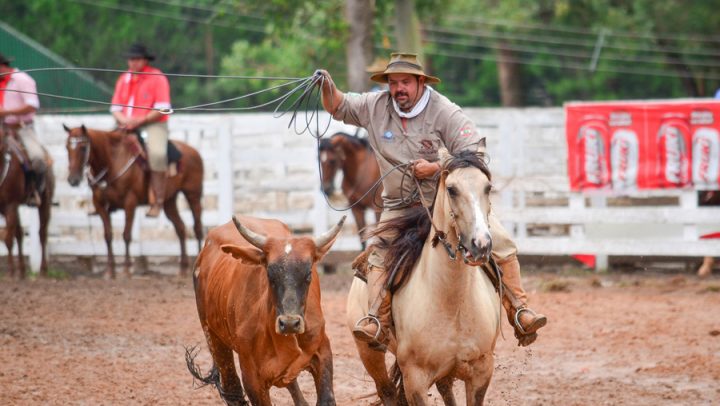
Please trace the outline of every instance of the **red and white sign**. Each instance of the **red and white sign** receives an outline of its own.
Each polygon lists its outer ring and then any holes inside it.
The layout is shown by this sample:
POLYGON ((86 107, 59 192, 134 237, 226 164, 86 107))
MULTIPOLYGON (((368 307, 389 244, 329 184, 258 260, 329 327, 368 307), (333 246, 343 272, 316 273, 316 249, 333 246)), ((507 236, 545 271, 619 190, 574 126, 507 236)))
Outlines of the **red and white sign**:
POLYGON ((689 100, 688 101, 642 102, 567 103, 565 107, 566 115, 566 134, 568 146, 568 169, 571 191, 604 189, 619 191, 638 189, 691 188, 706 190, 720 190, 720 101, 708 100, 689 100))

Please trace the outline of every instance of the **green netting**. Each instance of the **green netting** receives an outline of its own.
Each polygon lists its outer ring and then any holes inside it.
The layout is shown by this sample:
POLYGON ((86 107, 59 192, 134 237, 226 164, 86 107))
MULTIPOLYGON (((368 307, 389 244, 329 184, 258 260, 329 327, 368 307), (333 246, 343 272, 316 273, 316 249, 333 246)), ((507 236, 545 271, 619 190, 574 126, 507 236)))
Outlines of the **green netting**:
MULTIPOLYGON (((37 84, 38 92, 43 93, 108 102, 113 92, 106 84, 96 80, 86 72, 78 71, 50 71, 46 72, 29 72, 37 84)), ((14 58, 12 66, 22 70, 26 69, 60 67, 73 67, 73 65, 36 42, 8 25, 0 21, 0 52, 6 56, 14 58)), ((107 112, 109 107, 80 101, 58 99, 40 95, 40 113, 66 113, 107 112)))

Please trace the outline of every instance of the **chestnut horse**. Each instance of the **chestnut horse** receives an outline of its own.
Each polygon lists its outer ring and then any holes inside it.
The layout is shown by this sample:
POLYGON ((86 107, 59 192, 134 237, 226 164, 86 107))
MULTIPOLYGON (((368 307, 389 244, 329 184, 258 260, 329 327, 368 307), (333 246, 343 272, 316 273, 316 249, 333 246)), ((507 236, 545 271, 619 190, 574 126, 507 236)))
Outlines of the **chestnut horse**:
POLYGON ((364 233, 366 225, 365 216, 366 209, 372 209, 375 213, 376 221, 379 220, 381 209, 376 202, 382 192, 382 184, 379 184, 375 191, 366 192, 380 179, 380 171, 373 152, 367 140, 341 132, 322 140, 319 147, 319 153, 322 175, 322 190, 329 198, 334 192, 334 181, 337 171, 343 171, 342 191, 351 205, 357 202, 351 209, 357 228, 363 251, 366 246, 366 239, 364 233))
MULTIPOLYGON (((379 225, 380 230, 398 230, 397 237, 385 242, 389 245, 385 263, 387 270, 397 270, 391 290, 395 292, 392 301, 392 315, 394 322, 394 338, 389 345, 401 373, 405 397, 410 405, 425 405, 429 386, 436 384, 446 404, 455 404, 451 383, 456 379, 464 380, 467 405, 482 405, 495 366, 493 353, 500 326, 500 298, 487 275, 477 267, 488 262, 492 245, 488 224, 490 209, 490 173, 484 161, 471 152, 463 152, 452 158, 443 148, 441 154, 442 170, 430 219, 424 207, 411 208, 407 214, 379 225), (446 236, 445 243, 439 244, 436 238, 441 230, 446 236)), ((385 368, 385 353, 370 349, 368 344, 356 340, 356 345, 364 365, 375 382, 378 393, 385 405, 396 405, 403 393, 398 393, 385 368)), ((350 330, 368 312, 368 292, 366 283, 354 277, 347 301, 347 323, 350 330)))
MULTIPOLYGON (((68 134, 67 144, 69 168, 68 181, 73 186, 78 186, 82 179, 85 167, 89 167, 88 181, 93 193, 93 204, 103 223, 108 259, 108 272, 113 276, 115 268, 112 246, 112 229, 110 213, 121 208, 125 213, 125 222, 123 234, 125 245, 125 269, 129 271, 130 261, 129 250, 131 239, 131 232, 136 206, 148 203, 148 193, 149 175, 140 163, 139 152, 132 150, 125 138, 131 135, 122 130, 106 131, 88 129, 84 126, 73 128, 64 127, 68 134)), ((203 234, 201 219, 201 202, 203 183, 203 162, 197 150, 182 142, 172 140, 182 154, 176 175, 168 178, 165 191, 164 212, 173 225, 180 241, 181 257, 181 272, 187 271, 189 263, 186 251, 185 228, 177 207, 177 198, 179 191, 185 195, 194 219, 194 231, 200 251, 203 234)))
MULTIPOLYGON (((19 211, 19 206, 25 202, 30 192, 23 165, 30 166, 29 161, 19 141, 13 136, 6 136, 0 128, 0 189, 0 210, 5 218, 6 226, 5 242, 8 253, 8 264, 10 276, 15 276, 15 263, 13 255, 13 246, 16 239, 18 246, 18 261, 19 277, 24 278, 26 273, 22 245, 24 233, 20 222, 19 211)), ((42 257, 40 271, 40 276, 47 276, 48 267, 47 262, 47 231, 51 213, 51 207, 55 183, 52 165, 48 163, 45 178, 45 188, 41 195, 41 203, 38 208, 40 225, 39 232, 42 257)))

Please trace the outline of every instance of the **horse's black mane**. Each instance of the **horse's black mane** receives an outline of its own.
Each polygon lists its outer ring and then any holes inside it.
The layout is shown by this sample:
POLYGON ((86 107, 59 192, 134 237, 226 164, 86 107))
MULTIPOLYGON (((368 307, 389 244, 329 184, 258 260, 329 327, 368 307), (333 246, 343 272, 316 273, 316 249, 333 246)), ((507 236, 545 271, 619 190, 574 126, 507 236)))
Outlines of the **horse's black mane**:
MULTIPOLYGON (((387 250, 384 262, 386 272, 391 272, 397 268, 396 276, 390 285, 390 291, 394 292, 404 285, 409 278, 416 262, 419 258, 424 244, 431 230, 432 225, 425 209, 421 206, 408 208, 405 215, 384 222, 371 234, 376 235, 387 234, 391 237, 379 238, 377 246, 387 250)), ((469 151, 462 151, 446 162, 442 169, 451 172, 459 168, 474 167, 479 169, 491 180, 486 154, 469 151)), ((429 207, 431 214, 433 209, 429 207)))
POLYGON ((320 142, 319 149, 322 151, 329 150, 333 147, 331 142, 332 138, 338 137, 342 137, 348 140, 352 143, 359 147, 366 148, 366 149, 370 148, 369 141, 365 138, 360 138, 354 135, 349 134, 344 132, 338 132, 328 138, 323 138, 320 142))

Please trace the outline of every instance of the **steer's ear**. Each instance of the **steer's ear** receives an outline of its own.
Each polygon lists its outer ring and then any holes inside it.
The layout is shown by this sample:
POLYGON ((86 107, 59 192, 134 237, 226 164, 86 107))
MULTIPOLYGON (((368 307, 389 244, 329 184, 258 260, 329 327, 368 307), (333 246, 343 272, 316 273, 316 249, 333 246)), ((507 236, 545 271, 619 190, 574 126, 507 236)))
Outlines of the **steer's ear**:
POLYGON ((233 256, 233 258, 241 260, 243 262, 250 264, 262 264, 264 261, 264 253, 260 250, 254 247, 240 246, 232 244, 223 244, 221 247, 222 251, 233 256))

